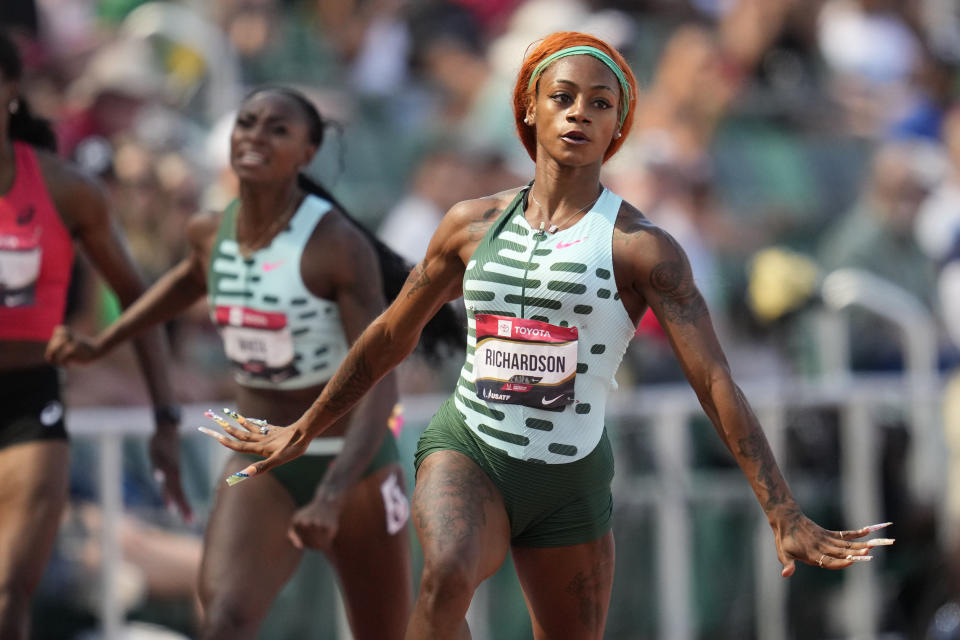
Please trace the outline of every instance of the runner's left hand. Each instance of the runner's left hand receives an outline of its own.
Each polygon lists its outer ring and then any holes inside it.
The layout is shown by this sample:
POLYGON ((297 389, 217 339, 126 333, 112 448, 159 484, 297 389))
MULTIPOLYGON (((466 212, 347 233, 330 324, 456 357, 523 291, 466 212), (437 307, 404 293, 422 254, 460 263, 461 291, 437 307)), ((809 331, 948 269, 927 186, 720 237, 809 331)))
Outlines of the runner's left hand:
POLYGON ((769 519, 775 535, 778 557, 783 566, 781 575, 788 578, 795 573, 796 568, 795 564, 796 560, 825 569, 837 570, 846 568, 856 563, 872 560, 871 550, 879 546, 890 546, 895 540, 886 538, 860 541, 864 536, 890 525, 892 523, 885 523, 848 531, 834 531, 824 529, 808 518, 794 506, 783 509, 782 513, 769 519))
POLYGON ((342 502, 340 499, 318 492, 310 503, 297 511, 294 516, 289 530, 288 535, 294 545, 299 549, 306 547, 319 550, 329 550, 338 532, 339 519, 342 502))

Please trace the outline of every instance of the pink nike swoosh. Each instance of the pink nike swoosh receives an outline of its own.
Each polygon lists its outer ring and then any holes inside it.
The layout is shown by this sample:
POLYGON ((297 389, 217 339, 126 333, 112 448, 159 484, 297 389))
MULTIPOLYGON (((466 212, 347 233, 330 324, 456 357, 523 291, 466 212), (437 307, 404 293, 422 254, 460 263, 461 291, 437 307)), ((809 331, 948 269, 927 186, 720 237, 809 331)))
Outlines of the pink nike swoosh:
POLYGON ((278 260, 278 261, 267 263, 263 263, 262 267, 264 272, 269 272, 278 268, 284 264, 286 260, 278 260))
POLYGON ((558 241, 556 248, 559 249, 567 248, 568 247, 581 242, 587 238, 582 238, 566 243, 562 241, 558 241))

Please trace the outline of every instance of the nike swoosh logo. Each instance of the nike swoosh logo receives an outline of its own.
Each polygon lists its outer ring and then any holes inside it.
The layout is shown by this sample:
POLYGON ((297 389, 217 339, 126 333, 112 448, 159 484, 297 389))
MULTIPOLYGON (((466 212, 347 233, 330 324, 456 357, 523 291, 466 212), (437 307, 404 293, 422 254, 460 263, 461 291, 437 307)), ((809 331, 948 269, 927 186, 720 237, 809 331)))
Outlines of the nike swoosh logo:
POLYGON ((561 249, 566 248, 581 242, 587 238, 582 238, 566 243, 562 241, 558 241, 556 248, 561 249))
POLYGON ((263 263, 262 267, 264 272, 269 272, 274 270, 278 268, 284 264, 286 260, 277 260, 279 261, 271 262, 267 263, 267 262, 263 263))
POLYGON ((557 401, 565 397, 565 394, 561 394, 551 399, 543 398, 541 400, 542 404, 546 406, 554 404, 557 401))

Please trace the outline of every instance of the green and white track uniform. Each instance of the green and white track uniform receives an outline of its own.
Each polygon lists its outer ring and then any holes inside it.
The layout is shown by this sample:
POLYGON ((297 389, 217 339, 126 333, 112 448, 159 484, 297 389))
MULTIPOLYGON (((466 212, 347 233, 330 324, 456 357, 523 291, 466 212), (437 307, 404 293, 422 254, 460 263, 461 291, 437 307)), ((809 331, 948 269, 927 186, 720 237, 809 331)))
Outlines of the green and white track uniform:
POLYGON ((208 276, 208 296, 212 320, 221 333, 226 354, 233 364, 235 380, 243 386, 279 389, 298 389, 327 382, 344 358, 348 347, 336 302, 313 296, 301 278, 300 267, 303 250, 317 225, 332 207, 328 201, 313 195, 307 195, 286 228, 280 231, 269 245, 247 256, 240 255, 236 238, 236 200, 225 210, 214 245, 208 276))
POLYGON ((604 427, 605 404, 618 367, 635 328, 617 292, 612 259, 612 232, 623 199, 605 189, 590 211, 573 226, 551 235, 531 228, 523 215, 523 190, 482 239, 467 265, 462 285, 468 320, 467 356, 453 398, 442 407, 423 436, 417 455, 418 463, 433 450, 452 449, 469 455, 488 473, 506 498, 515 542, 545 547, 589 541, 609 528, 610 492, 613 462, 604 427), (550 363, 565 361, 560 348, 570 342, 553 344, 526 336, 549 333, 552 327, 576 328, 576 364, 566 362, 553 379, 550 363), (526 326, 500 334, 477 340, 478 315, 482 324, 492 315, 500 326, 519 323, 512 318, 548 323, 533 331, 526 326), (556 514, 541 511, 587 498, 594 505, 553 524, 557 534, 538 528, 556 514), (532 388, 525 404, 514 404, 490 399, 510 396, 510 392, 489 394, 490 380, 505 380, 502 389, 532 388), (552 404, 561 395, 559 378, 575 371, 572 395, 552 404), (478 369, 495 372, 482 375, 485 386, 479 394, 478 369), (578 529, 574 519, 593 518, 578 529), (514 368, 502 374, 504 362, 514 368), (482 361, 478 362, 478 349, 484 350, 482 361), (488 344, 497 344, 492 357, 488 344))

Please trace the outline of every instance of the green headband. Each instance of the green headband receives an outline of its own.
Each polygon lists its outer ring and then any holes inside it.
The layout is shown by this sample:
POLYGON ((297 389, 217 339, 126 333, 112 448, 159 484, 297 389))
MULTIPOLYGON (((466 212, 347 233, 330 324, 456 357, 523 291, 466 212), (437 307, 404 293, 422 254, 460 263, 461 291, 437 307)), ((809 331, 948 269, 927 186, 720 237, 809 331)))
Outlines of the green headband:
POLYGON ((622 70, 608 54, 592 46, 581 45, 562 49, 548 56, 536 66, 531 75, 528 85, 528 90, 532 87, 539 76, 549 64, 560 58, 575 55, 589 55, 603 62, 614 74, 618 80, 621 88, 621 95, 619 119, 619 127, 623 125, 629 110, 630 98, 630 86, 622 70))

